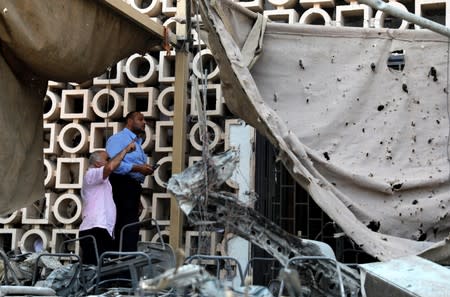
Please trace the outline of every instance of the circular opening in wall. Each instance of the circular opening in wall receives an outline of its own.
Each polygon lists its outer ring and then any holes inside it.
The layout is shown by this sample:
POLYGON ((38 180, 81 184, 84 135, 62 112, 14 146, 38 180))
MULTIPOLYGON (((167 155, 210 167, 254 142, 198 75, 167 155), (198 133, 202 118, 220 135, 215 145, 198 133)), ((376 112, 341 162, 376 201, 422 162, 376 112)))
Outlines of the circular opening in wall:
POLYGON ((25 249, 26 250, 21 252, 40 252, 44 250, 45 249, 44 245, 44 241, 42 237, 38 234, 29 234, 25 239, 23 245, 23 246, 25 249))
POLYGON ((403 71, 403 70, 405 66, 405 57, 404 50, 396 50, 391 52, 388 58, 387 63, 389 70, 394 71, 403 71))
POLYGON ((313 13, 309 15, 305 22, 306 24, 315 25, 325 25, 325 20, 321 14, 317 13, 313 13))
POLYGON ((107 94, 102 94, 98 99, 98 106, 101 112, 107 113, 111 111, 114 107, 115 106, 115 102, 114 98, 110 95, 106 93, 107 94))
POLYGON ((63 140, 64 144, 69 147, 72 148, 76 148, 81 142, 82 136, 79 130, 75 128, 69 128, 64 135, 63 140))
MULTIPOLYGON (((153 0, 134 0, 135 5, 139 8, 144 9, 148 8, 151 4, 152 4, 153 0)), ((157 1, 159 0, 155 0, 157 1)))
POLYGON ((77 215, 78 209, 77 203, 72 199, 68 198, 66 198, 61 201, 58 206, 58 212, 61 217, 65 219, 71 219, 75 217, 77 215))
POLYGON ((206 70, 207 74, 208 75, 214 72, 217 66, 217 64, 214 58, 211 54, 203 54, 201 57, 201 59, 204 71, 206 70))
POLYGON ((43 104, 44 114, 46 114, 52 110, 53 106, 53 101, 47 96, 45 96, 43 104))

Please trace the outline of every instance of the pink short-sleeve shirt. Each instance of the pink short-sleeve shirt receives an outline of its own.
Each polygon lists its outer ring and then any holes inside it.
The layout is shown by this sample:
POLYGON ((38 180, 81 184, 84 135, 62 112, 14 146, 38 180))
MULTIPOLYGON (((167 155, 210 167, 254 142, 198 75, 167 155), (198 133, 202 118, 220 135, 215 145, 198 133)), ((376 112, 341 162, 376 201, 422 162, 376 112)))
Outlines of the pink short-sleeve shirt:
POLYGON ((113 200, 112 189, 109 178, 103 179, 103 167, 95 168, 90 167, 84 176, 81 194, 83 203, 82 216, 82 222, 79 228, 79 231, 91 229, 97 227, 106 229, 111 236, 113 236, 113 232, 116 220, 116 207, 113 200))

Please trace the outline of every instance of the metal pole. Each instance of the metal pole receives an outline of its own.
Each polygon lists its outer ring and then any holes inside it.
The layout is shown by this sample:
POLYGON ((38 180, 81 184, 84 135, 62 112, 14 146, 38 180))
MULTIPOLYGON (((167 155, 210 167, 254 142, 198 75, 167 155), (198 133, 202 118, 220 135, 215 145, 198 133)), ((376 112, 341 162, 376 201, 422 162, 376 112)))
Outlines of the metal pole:
POLYGON ((389 14, 390 15, 403 19, 417 25, 448 37, 450 37, 450 28, 449 28, 438 23, 405 11, 392 6, 386 3, 381 0, 358 0, 359 3, 367 5, 375 9, 380 10, 389 14))
MULTIPOLYGON (((180 173, 185 169, 186 141, 186 133, 187 125, 186 121, 187 99, 187 87, 189 68, 189 56, 187 38, 188 34, 187 29, 187 24, 176 23, 176 35, 180 46, 177 50, 175 58, 174 111, 173 124, 173 135, 172 174, 180 173)), ((170 232, 169 243, 175 250, 182 247, 183 227, 184 218, 177 202, 176 198, 172 195, 170 209, 170 232)), ((187 14, 186 9, 186 0, 178 0, 176 16, 181 19, 185 19, 187 14)))

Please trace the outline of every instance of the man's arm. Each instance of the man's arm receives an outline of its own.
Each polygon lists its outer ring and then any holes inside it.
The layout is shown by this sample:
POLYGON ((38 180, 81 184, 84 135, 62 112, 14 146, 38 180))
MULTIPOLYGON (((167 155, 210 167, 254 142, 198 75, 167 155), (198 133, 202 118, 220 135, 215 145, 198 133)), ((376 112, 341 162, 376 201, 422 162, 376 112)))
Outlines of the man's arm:
POLYGON ((144 175, 149 175, 153 173, 154 171, 154 169, 148 164, 134 164, 131 171, 136 172, 138 172, 144 175))
MULTIPOLYGON (((113 159, 120 154, 121 151, 126 148, 126 141, 122 135, 116 134, 109 138, 106 144, 106 150, 111 159, 113 159)), ((132 169, 132 164, 128 163, 124 161, 125 162, 119 162, 119 165, 114 169, 116 173, 121 174, 125 174, 129 173, 132 169)))
POLYGON ((134 150, 135 148, 135 142, 134 140, 129 144, 113 158, 109 161, 107 163, 104 167, 103 172, 103 179, 105 179, 118 167, 125 156, 128 153, 134 150))

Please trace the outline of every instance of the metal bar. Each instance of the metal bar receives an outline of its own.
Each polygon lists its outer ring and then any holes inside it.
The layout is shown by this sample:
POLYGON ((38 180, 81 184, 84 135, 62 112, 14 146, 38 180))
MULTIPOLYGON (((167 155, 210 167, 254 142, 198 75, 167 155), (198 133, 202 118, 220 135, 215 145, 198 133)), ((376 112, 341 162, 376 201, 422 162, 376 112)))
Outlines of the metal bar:
MULTIPOLYGON (((176 31, 178 39, 179 36, 181 45, 176 53, 175 62, 174 104, 173 133, 172 174, 180 173, 185 169, 186 161, 186 133, 187 126, 186 122, 187 100, 187 87, 189 68, 189 53, 187 49, 187 44, 181 41, 187 36, 186 25, 177 24, 176 31)), ((175 250, 182 247, 182 234, 184 218, 175 197, 171 195, 170 214, 170 234, 169 243, 175 250)), ((177 8, 176 17, 183 19, 186 17, 186 0, 179 0, 177 3, 177 8)))
POLYGON ((449 28, 438 23, 405 11, 401 10, 386 3, 381 0, 358 0, 359 3, 367 5, 375 9, 380 10, 389 14, 390 15, 403 19, 417 25, 448 37, 450 37, 450 28, 449 28))
POLYGON ((98 249, 96 240, 94 236, 92 235, 87 235, 77 238, 68 240, 61 242, 59 249, 59 251, 63 252, 64 250, 64 246, 69 243, 77 241, 79 241, 87 239, 91 239, 93 243, 96 258, 97 264, 99 260, 99 258, 98 249))
MULTIPOLYGON (((97 0, 97 1, 106 5, 121 15, 130 20, 136 24, 140 27, 153 35, 158 38, 162 40, 165 38, 164 27, 152 20, 147 16, 135 10, 131 6, 124 2, 120 0, 97 0)), ((169 31, 168 36, 169 41, 172 45, 176 45, 177 41, 175 35, 169 31)))

